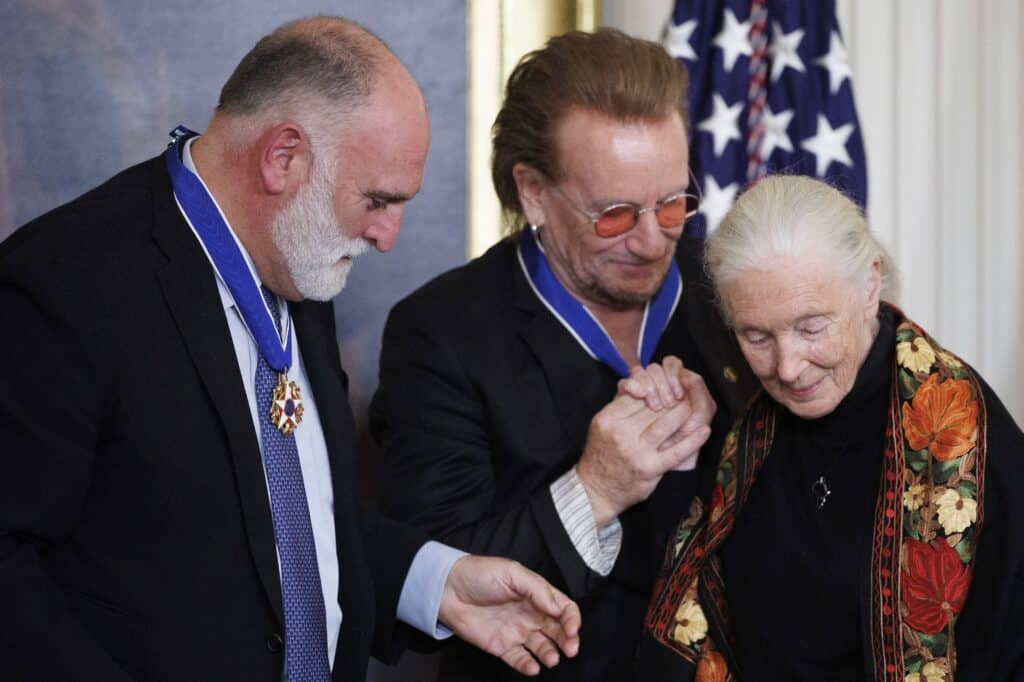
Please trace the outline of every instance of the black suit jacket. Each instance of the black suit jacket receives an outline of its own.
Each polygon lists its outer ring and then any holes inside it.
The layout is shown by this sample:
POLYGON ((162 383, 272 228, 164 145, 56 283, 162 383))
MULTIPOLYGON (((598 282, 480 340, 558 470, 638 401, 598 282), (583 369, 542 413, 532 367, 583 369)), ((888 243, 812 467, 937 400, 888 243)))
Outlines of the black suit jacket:
MULTIPOLYGON (((371 425, 386 454, 381 491, 388 513, 467 551, 509 556, 534 569, 579 602, 583 616, 581 653, 545 675, 552 679, 623 680, 630 668, 650 590, 668 535, 695 491, 694 474, 674 473, 665 477, 653 497, 622 514, 623 546, 611 575, 605 580, 588 568, 573 546, 557 514, 547 486, 579 460, 592 416, 614 397, 617 377, 609 368, 590 358, 535 296, 516 262, 515 243, 507 239, 473 262, 442 275, 394 307, 384 330, 379 389, 371 405, 371 425)), ((733 339, 713 308, 700 265, 701 243, 684 237, 676 252, 685 284, 681 303, 658 345, 656 360, 670 353, 679 355, 687 366, 703 374, 719 405, 716 421, 722 432, 755 385, 733 339)), ((442 660, 441 678, 488 680, 518 677, 456 641, 451 643, 442 660)))
MULTIPOLYGON (((212 268, 175 205, 162 157, 125 171, 88 194, 26 225, 0 246, 0 359, 0 624, 0 678, 14 680, 280 680, 283 662, 279 636, 283 633, 282 602, 269 504, 258 444, 212 268)), ((321 420, 332 469, 343 620, 334 668, 334 679, 363 679, 375 631, 380 652, 390 637, 398 594, 421 535, 374 517, 361 523, 354 499, 354 433, 330 304, 306 303, 290 306, 321 420)))

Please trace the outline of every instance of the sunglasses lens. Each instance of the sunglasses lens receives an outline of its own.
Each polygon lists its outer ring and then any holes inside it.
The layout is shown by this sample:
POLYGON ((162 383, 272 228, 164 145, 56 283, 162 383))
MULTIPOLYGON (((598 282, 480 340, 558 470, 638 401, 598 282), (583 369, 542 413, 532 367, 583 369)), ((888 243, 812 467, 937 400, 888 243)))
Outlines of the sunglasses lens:
POLYGON ((615 237, 628 231, 636 224, 636 212, 633 207, 625 205, 609 207, 601 214, 597 221, 595 226, 597 234, 602 237, 615 237))
POLYGON ((673 228, 681 226, 689 215, 688 195, 680 195, 661 204, 656 213, 658 224, 663 228, 673 228))

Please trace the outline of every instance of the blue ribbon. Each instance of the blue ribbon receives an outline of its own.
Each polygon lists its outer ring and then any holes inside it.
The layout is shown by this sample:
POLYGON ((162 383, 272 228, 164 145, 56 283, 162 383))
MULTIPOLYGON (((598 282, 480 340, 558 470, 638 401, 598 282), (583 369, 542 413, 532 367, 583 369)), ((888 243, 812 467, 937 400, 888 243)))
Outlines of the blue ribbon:
POLYGON ((173 139, 164 155, 176 200, 192 229, 203 246, 214 267, 230 291, 241 313, 244 322, 262 355, 273 369, 286 374, 291 364, 292 352, 290 329, 286 324, 283 344, 274 318, 261 294, 259 281, 247 262, 238 243, 202 181, 181 162, 182 144, 198 134, 183 126, 177 126, 170 134, 173 139))
MULTIPOLYGON (((629 376, 629 367, 604 329, 590 311, 572 296, 557 279, 552 271, 532 229, 523 229, 517 251, 521 267, 534 292, 591 357, 604 363, 622 377, 629 376)), ((650 363, 659 340, 678 303, 682 289, 682 283, 677 264, 673 258, 664 282, 653 298, 646 305, 641 332, 639 355, 641 364, 645 366, 650 363)))

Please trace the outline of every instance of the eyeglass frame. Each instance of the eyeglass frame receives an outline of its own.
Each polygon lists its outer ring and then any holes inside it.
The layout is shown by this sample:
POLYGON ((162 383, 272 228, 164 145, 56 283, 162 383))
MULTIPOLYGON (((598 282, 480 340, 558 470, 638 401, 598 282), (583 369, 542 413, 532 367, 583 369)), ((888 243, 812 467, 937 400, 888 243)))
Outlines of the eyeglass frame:
POLYGON ((589 219, 597 236, 607 239, 612 239, 620 236, 635 228, 644 213, 653 212, 657 218, 657 211, 670 201, 682 197, 694 197, 697 201, 697 208, 685 214, 681 224, 669 227, 659 226, 661 230, 670 230, 682 227, 699 212, 703 202, 702 193, 692 170, 688 168, 690 187, 657 200, 653 206, 642 207, 632 202, 617 202, 606 206, 596 213, 592 213, 579 206, 568 197, 564 193, 552 179, 548 178, 548 184, 565 202, 568 206, 589 219), (634 210, 634 223, 626 230, 617 234, 609 236, 602 235, 597 229, 597 223, 609 210, 628 206, 634 210), (691 186, 695 193, 689 191, 691 186))

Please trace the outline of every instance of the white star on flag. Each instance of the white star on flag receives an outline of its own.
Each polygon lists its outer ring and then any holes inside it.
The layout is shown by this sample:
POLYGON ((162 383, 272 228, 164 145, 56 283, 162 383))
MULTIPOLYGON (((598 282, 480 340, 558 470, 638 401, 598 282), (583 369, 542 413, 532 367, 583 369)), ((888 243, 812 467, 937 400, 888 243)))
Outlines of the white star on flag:
POLYGON ((762 140, 760 152, 763 159, 767 160, 776 148, 782 149, 792 153, 793 149, 790 138, 786 132, 794 116, 794 110, 786 110, 777 114, 773 113, 770 107, 766 106, 763 114, 764 136, 762 140))
POLYGON ((788 66, 800 72, 805 72, 804 64, 797 51, 805 33, 803 29, 797 29, 788 34, 783 33, 781 25, 777 22, 773 22, 773 38, 768 50, 771 60, 771 81, 777 81, 786 67, 788 66))
POLYGON ((843 81, 853 75, 848 62, 848 56, 839 35, 834 30, 830 37, 829 52, 814 61, 828 70, 830 83, 830 92, 833 94, 837 93, 843 81))
POLYGON ((867 206, 867 174, 861 128, 853 100, 852 51, 848 54, 835 8, 836 0, 746 0, 672 0, 671 20, 665 22, 665 40, 675 54, 682 54, 692 79, 687 98, 692 118, 689 164, 694 177, 707 184, 701 213, 687 223, 686 233, 701 238, 719 226, 735 198, 747 187, 748 179, 779 171, 819 176, 848 193, 862 208, 867 206))
POLYGON ((816 172, 819 177, 824 177, 829 166, 834 160, 848 167, 852 167, 853 163, 845 147, 847 141, 854 129, 853 123, 848 123, 833 129, 824 115, 819 114, 817 131, 816 135, 801 142, 801 147, 815 155, 816 159, 816 172))
POLYGON ((729 107, 720 94, 715 93, 713 97, 713 112, 710 117, 699 123, 698 129, 712 134, 714 151, 716 156, 721 156, 729 141, 740 139, 738 124, 738 118, 744 105, 742 100, 729 107))
POLYGON ((670 24, 664 42, 666 50, 674 57, 696 61, 698 57, 690 44, 690 39, 697 26, 697 19, 690 19, 678 25, 674 25, 670 24))
POLYGON ((714 44, 722 49, 724 64, 727 71, 732 71, 739 56, 744 55, 749 56, 753 53, 749 39, 749 35, 751 23, 749 19, 745 22, 739 22, 732 10, 726 9, 724 13, 724 21, 722 29, 714 39, 714 44))
POLYGON ((711 174, 705 176, 703 196, 699 211, 704 214, 707 228, 709 233, 715 230, 732 205, 739 189, 739 184, 734 182, 721 189, 711 174))

